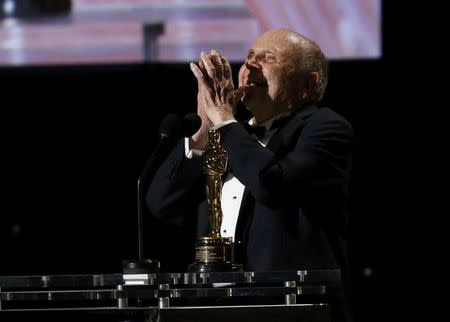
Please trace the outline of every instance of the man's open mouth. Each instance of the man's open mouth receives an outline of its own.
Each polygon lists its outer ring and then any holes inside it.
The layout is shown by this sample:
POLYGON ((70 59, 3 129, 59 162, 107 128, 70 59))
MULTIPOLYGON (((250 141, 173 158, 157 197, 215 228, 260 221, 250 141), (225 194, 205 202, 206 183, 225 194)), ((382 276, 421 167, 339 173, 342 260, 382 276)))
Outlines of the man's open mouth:
POLYGON ((248 79, 245 84, 251 87, 267 87, 267 83, 264 81, 260 80, 248 79))

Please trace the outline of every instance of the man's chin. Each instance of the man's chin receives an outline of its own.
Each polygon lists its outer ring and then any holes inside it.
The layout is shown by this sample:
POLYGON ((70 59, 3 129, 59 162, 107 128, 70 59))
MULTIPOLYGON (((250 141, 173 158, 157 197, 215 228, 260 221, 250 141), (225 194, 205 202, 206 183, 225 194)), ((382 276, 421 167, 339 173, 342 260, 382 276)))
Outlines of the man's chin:
POLYGON ((258 112, 260 109, 260 105, 259 107, 255 105, 249 104, 245 104, 244 102, 244 107, 253 115, 257 114, 255 115, 261 114, 258 112))
POLYGON ((246 93, 244 97, 241 100, 242 104, 250 111, 252 112, 256 109, 260 109, 262 106, 266 106, 267 105, 267 101, 266 100, 262 100, 261 97, 257 96, 258 95, 253 95, 253 93, 246 93))
POLYGON ((250 109, 252 108, 250 107, 257 105, 257 100, 254 94, 250 91, 246 93, 245 94, 241 100, 244 106, 245 106, 250 109))
POLYGON ((241 100, 242 104, 247 110, 252 111, 252 107, 256 105, 252 104, 252 99, 250 98, 246 95, 247 96, 244 96, 241 100))

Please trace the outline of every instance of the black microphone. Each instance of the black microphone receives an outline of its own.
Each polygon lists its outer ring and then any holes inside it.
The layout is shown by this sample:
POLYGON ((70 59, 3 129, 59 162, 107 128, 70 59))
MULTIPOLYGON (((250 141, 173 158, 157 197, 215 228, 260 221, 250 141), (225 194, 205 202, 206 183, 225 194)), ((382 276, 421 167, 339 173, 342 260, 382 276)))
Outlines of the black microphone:
POLYGON ((161 162, 167 155, 176 143, 183 137, 190 137, 201 127, 201 119, 197 114, 191 113, 182 118, 174 114, 168 114, 161 122, 159 130, 159 141, 154 151, 151 156, 147 161, 137 181, 137 190, 138 240, 138 261, 123 261, 122 265, 125 273, 142 273, 159 271, 160 264, 159 261, 152 259, 144 259, 143 234, 143 211, 145 202, 144 191, 145 183, 147 179, 153 176, 161 162))
POLYGON ((200 128, 202 123, 201 119, 198 115, 194 113, 190 113, 185 116, 182 120, 182 133, 183 137, 190 137, 197 132, 200 128))
POLYGON ((174 137, 178 137, 177 138, 181 136, 182 126, 182 121, 180 117, 175 114, 168 114, 162 121, 160 125, 159 132, 160 142, 165 139, 173 139, 174 137))

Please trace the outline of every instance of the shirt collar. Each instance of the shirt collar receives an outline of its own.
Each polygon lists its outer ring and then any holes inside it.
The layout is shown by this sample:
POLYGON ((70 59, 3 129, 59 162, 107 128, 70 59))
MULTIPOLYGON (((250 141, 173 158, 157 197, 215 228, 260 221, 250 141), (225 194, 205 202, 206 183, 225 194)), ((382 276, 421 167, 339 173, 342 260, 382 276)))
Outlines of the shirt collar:
MULTIPOLYGON (((292 111, 287 111, 282 113, 281 113, 261 124, 258 126, 263 126, 267 129, 265 130, 267 131, 271 130, 272 125, 274 121, 282 118, 286 117, 292 113, 292 111)), ((255 121, 255 118, 253 117, 249 120, 248 124, 250 125, 254 125, 255 121)))

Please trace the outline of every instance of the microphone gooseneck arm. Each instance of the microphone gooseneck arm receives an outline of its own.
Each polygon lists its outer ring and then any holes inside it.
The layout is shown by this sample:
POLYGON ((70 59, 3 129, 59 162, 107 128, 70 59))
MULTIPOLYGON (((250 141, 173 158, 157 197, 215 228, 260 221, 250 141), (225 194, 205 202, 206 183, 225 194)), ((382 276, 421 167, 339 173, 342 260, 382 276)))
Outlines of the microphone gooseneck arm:
POLYGON ((144 192, 148 179, 152 178, 156 169, 172 145, 179 139, 184 136, 190 137, 201 127, 201 118, 197 115, 192 113, 187 115, 182 119, 174 114, 167 115, 161 124, 160 131, 160 138, 158 143, 151 156, 147 161, 137 181, 137 210, 138 220, 137 224, 138 234, 138 258, 139 262, 144 260, 143 220, 143 215, 145 204, 145 199, 144 192))
POLYGON ((168 137, 165 133, 161 133, 159 141, 151 157, 147 161, 137 181, 137 210, 138 220, 137 224, 138 234, 138 257, 139 261, 144 259, 143 231, 143 212, 145 199, 144 194, 144 180, 147 176, 148 172, 153 164, 156 157, 164 144, 165 141, 167 141, 168 137))

